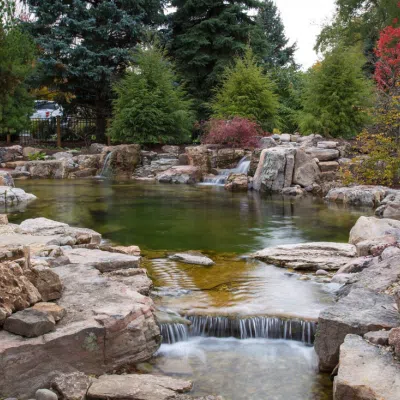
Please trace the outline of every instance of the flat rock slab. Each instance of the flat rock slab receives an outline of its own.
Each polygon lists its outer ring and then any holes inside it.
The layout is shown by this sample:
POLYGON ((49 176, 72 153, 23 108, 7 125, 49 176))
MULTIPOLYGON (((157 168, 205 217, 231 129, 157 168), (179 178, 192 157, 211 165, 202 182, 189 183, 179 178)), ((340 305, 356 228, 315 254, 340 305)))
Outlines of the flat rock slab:
POLYGON ((51 383, 51 388, 60 394, 63 400, 84 400, 86 396, 87 391, 91 384, 93 379, 86 375, 80 372, 74 372, 67 374, 61 374, 55 377, 51 383))
POLYGON ((110 400, 166 400, 178 393, 182 393, 190 391, 192 387, 192 382, 168 377, 152 375, 133 375, 104 375, 95 380, 89 389, 86 398, 95 400, 99 399, 110 400))
POLYGON ((371 331, 385 330, 400 326, 400 316, 394 306, 394 300, 392 296, 378 294, 371 290, 365 289, 353 289, 348 296, 341 299, 334 305, 326 309, 321 312, 318 321, 318 329, 314 345, 319 359, 319 364, 320 370, 329 372, 333 370, 339 361, 339 349, 347 334, 354 334, 363 335, 371 331))
POLYGON ((128 255, 120 253, 110 252, 95 249, 77 248, 69 250, 64 250, 64 254, 68 257, 72 264, 87 264, 93 266, 102 272, 108 272, 121 269, 130 268, 136 268, 140 266, 141 257, 128 255))
POLYGON ((318 147, 311 147, 305 149, 306 153, 313 157, 314 158, 318 158, 319 161, 332 161, 338 159, 340 155, 339 151, 335 149, 322 148, 318 147))
POLYGON ((194 253, 186 252, 184 253, 177 253, 170 256, 168 257, 172 260, 173 260, 188 264, 200 265, 207 266, 211 266, 215 264, 213 260, 205 256, 200 253, 192 252, 194 253))
POLYGON ((352 205, 371 207, 375 207, 385 198, 386 194, 389 189, 387 187, 375 186, 364 186, 360 186, 346 187, 334 188, 329 191, 325 198, 328 201, 337 202, 352 205))
POLYGON ((351 261, 356 255, 356 247, 350 244, 319 242, 310 243, 287 245, 283 245, 269 248, 259 251, 252 255, 253 258, 282 267, 295 269, 322 270, 336 270, 342 267, 351 261))
POLYGON ((55 329, 55 321, 53 317, 47 313, 43 312, 31 308, 21 311, 17 312, 13 314, 7 318, 4 324, 4 330, 14 334, 30 338, 37 337, 43 335, 52 331, 55 329))
POLYGON ((335 378, 334 383, 334 400, 347 400, 351 399, 358 400, 373 400, 377 399, 388 400, 398 400, 400 396, 400 367, 398 363, 393 360, 393 356, 386 351, 378 347, 372 345, 363 340, 360 336, 354 335, 347 335, 344 342, 340 348, 340 364, 338 374, 335 378))

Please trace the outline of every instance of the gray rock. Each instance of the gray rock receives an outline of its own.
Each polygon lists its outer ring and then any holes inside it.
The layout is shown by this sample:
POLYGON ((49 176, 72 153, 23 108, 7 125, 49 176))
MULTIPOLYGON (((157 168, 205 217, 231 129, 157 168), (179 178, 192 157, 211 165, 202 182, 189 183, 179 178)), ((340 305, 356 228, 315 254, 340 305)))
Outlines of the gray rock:
POLYGON ((390 329, 400 324, 400 318, 398 313, 393 309, 393 297, 386 295, 374 293, 374 291, 362 288, 363 289, 354 289, 350 291, 349 295, 341 299, 334 305, 326 309, 321 312, 318 321, 318 329, 315 342, 315 349, 319 359, 319 367, 321 371, 332 371, 339 361, 339 349, 347 334, 355 334, 362 335, 368 332, 386 329, 390 329))
POLYGON ((261 152, 260 160, 254 176, 253 185, 253 189, 257 191, 279 191, 286 187, 290 187, 292 183, 294 164, 294 158, 296 153, 296 149, 292 148, 275 147, 275 148, 266 149, 261 152))
POLYGON ((58 396, 52 391, 47 389, 40 389, 36 391, 35 398, 37 400, 58 400, 58 396))
POLYGON ((297 185, 298 186, 284 188, 281 190, 281 194, 285 196, 289 196, 298 197, 304 196, 307 193, 306 190, 297 185))
POLYGON ((215 264, 214 261, 209 258, 198 252, 186 252, 184 253, 177 253, 170 256, 169 257, 170 259, 178 261, 183 263, 207 266, 211 266, 215 264))
POLYGON ((383 330, 381 331, 377 331, 369 332, 364 335, 364 339, 368 340, 372 344, 385 346, 389 344, 389 331, 383 330))
POLYGON ((352 260, 337 271, 337 274, 350 274, 359 272, 366 268, 368 268, 371 262, 372 262, 372 258, 370 257, 359 257, 352 260))
POLYGON ((55 322, 53 317, 46 313, 35 310, 31 308, 32 309, 26 309, 22 311, 19 311, 7 318, 4 324, 4 330, 22 336, 30 338, 40 336, 47 333, 52 331, 55 327, 55 322))
POLYGON ((324 276, 328 275, 328 272, 325 270, 319 269, 321 270, 317 270, 316 273, 317 276, 324 276))
POLYGON ((17 207, 26 204, 32 201, 38 199, 34 194, 26 193, 23 189, 15 188, 8 186, 0 186, 0 206, 8 206, 17 207))
POLYGON ((290 142, 291 140, 291 135, 289 134, 284 133, 280 135, 280 141, 283 142, 290 142))
POLYGON ((110 252, 94 249, 74 248, 71 250, 65 250, 64 252, 72 264, 84 264, 93 266, 102 272, 107 272, 120 269, 131 268, 136 268, 140 266, 141 256, 133 256, 114 252, 110 252))
POLYGON ((316 158, 320 161, 331 161, 336 160, 338 159, 340 154, 338 150, 334 149, 326 149, 315 147, 310 147, 305 149, 306 153, 310 155, 311 157, 316 158))
POLYGON ((334 275, 331 281, 333 283, 337 283, 343 285, 347 283, 353 278, 353 274, 338 273, 334 275))
POLYGON ((355 186, 353 187, 346 187, 334 188, 330 190, 327 194, 325 198, 328 201, 337 202, 346 204, 359 206, 374 207, 378 206, 385 196, 388 188, 377 186, 355 186))
POLYGON ((0 186, 4 186, 15 187, 14 181, 12 176, 9 172, 0 170, 0 186))
POLYGON ((293 179, 293 183, 306 187, 310 186, 319 181, 320 175, 320 170, 316 161, 313 157, 309 155, 303 150, 299 149, 296 153, 295 159, 295 163, 293 179))
POLYGON ((202 179, 202 174, 201 170, 197 167, 193 166, 176 166, 159 173, 156 178, 159 182, 163 183, 186 184, 194 184, 200 182, 202 179))
POLYGON ((388 237, 392 238, 396 241, 400 241, 400 221, 389 219, 380 219, 373 217, 367 217, 363 216, 358 219, 356 223, 350 231, 349 242, 350 243, 355 245, 363 241, 368 240, 381 240, 382 242, 386 242, 388 237))
POLYGON ((93 382, 88 391, 87 396, 88 399, 121 400, 168 400, 178 393, 182 393, 190 391, 192 387, 192 382, 164 376, 148 375, 103 375, 93 382))
POLYGON ((391 354, 365 341, 360 337, 356 335, 347 335, 345 340, 340 349, 340 362, 338 374, 335 378, 334 383, 334 400, 351 400, 349 399, 372 400, 380 399, 389 400, 398 400, 400 391, 400 377, 398 365, 393 359, 391 354))
POLYGON ((321 162, 318 164, 321 171, 322 172, 335 172, 339 170, 339 166, 338 162, 334 161, 330 161, 326 162, 321 162))
POLYGON ((265 249, 257 252, 250 257, 252 257, 281 267, 297 269, 322 270, 336 270, 347 264, 352 258, 356 256, 356 251, 355 246, 346 244, 336 243, 314 242, 316 243, 309 243, 277 246, 265 249))
POLYGON ((398 328, 391 329, 389 333, 389 339, 388 341, 390 346, 392 346, 397 357, 400 357, 400 327, 396 327, 398 328))
POLYGON ((276 141, 271 137, 262 137, 259 142, 259 146, 257 146, 261 149, 266 149, 276 147, 277 145, 276 141))
POLYGON ((91 384, 93 379, 83 373, 79 372, 74 372, 66 374, 61 374, 57 376, 52 380, 51 385, 52 389, 56 391, 60 396, 62 400, 84 400, 86 396, 87 391, 91 384))
POLYGON ((247 174, 239 173, 231 173, 228 177, 224 186, 225 190, 234 191, 232 192, 244 191, 248 191, 249 181, 247 174))
POLYGON ((318 148, 327 149, 336 149, 338 145, 338 142, 332 141, 319 141, 317 145, 318 148))
POLYGON ((381 254, 381 256, 380 256, 382 260, 386 260, 392 257, 399 256, 400 256, 400 248, 396 246, 392 246, 385 248, 381 254))

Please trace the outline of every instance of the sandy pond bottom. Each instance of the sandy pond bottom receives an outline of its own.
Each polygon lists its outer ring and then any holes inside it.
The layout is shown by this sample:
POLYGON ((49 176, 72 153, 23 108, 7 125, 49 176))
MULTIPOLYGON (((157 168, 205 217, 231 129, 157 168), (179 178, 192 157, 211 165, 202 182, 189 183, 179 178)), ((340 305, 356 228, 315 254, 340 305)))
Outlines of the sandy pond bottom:
POLYGON ((313 347, 307 346, 299 342, 283 340, 253 339, 240 340, 232 338, 221 339, 196 337, 184 342, 162 345, 157 356, 152 362, 154 366, 154 371, 173 376, 194 381, 193 395, 220 394, 227 400, 327 400, 332 398, 332 383, 327 375, 317 374, 317 361, 313 347))

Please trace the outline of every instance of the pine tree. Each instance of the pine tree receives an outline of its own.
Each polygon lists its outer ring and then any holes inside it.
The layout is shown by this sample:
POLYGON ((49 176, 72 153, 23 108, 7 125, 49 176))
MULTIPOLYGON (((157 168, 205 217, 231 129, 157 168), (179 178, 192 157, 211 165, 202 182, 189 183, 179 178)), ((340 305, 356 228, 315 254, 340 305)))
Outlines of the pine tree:
POLYGON ((115 86, 117 97, 114 102, 114 116, 110 131, 111 137, 116 140, 134 143, 181 143, 189 140, 194 118, 190 108, 191 104, 186 98, 186 94, 182 87, 176 84, 176 77, 173 70, 173 66, 160 50, 156 48, 150 48, 139 53, 136 66, 127 71, 125 75, 115 86))
POLYGON ((257 28, 251 42, 253 49, 262 60, 267 68, 274 67, 281 67, 289 65, 295 65, 294 56, 296 49, 296 44, 288 45, 289 41, 285 34, 285 29, 278 9, 273 0, 264 0, 259 10, 256 19, 257 28))
POLYGON ((90 110, 96 115, 98 139, 102 138, 105 130, 105 119, 111 106, 112 84, 123 72, 132 59, 131 51, 144 37, 146 28, 162 22, 162 12, 163 0, 150 0, 146 1, 136 0, 73 0, 26 0, 36 18, 28 26, 42 53, 40 58, 42 76, 41 85, 52 87, 61 92, 74 94, 73 105, 90 110))
MULTIPOLYGON (((172 5, 176 10, 171 17, 171 41, 168 48, 176 60, 179 70, 188 83, 188 89, 199 104, 209 101, 212 95, 212 90, 217 84, 225 69, 232 61, 235 56, 243 55, 252 32, 255 28, 254 18, 249 15, 248 11, 259 6, 259 0, 232 0, 228 2, 223 0, 172 0, 172 5)), ((207 113, 204 106, 200 111, 200 116, 204 117, 207 113)))
POLYGON ((274 87, 268 77, 263 74, 262 67, 258 66, 255 58, 250 48, 248 48, 243 58, 239 57, 236 61, 234 67, 228 67, 225 71, 221 88, 217 91, 216 95, 212 103, 213 117, 218 118, 229 119, 236 116, 247 118, 256 122, 265 130, 272 130, 276 122, 276 117, 278 109, 278 101, 276 96, 273 92, 274 87))
POLYGON ((371 86, 362 73, 362 67, 364 60, 356 50, 337 47, 326 54, 324 60, 312 68, 307 77, 304 93, 303 110, 300 120, 301 133, 319 133, 336 137, 352 137, 360 131, 367 120, 367 110, 371 100, 371 86))

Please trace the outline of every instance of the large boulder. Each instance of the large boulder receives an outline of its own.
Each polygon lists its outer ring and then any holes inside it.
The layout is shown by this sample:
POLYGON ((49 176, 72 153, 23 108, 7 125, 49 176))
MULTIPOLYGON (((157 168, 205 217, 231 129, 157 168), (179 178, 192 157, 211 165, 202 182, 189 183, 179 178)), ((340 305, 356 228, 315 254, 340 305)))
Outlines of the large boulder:
POLYGON ((191 166, 176 166, 164 171, 159 173, 156 178, 159 182, 164 183, 192 184, 199 183, 202 179, 202 173, 199 167, 191 166))
POLYGON ((354 186, 352 187, 344 187, 334 188, 330 190, 327 194, 325 198, 328 201, 337 202, 346 204, 351 205, 371 207, 377 207, 384 198, 386 194, 388 189, 384 187, 376 186, 354 186))
POLYGON ((211 169, 211 163, 207 146, 192 146, 190 147, 186 147, 185 151, 188 157, 189 165, 199 167, 203 174, 209 173, 211 169))
POLYGON ((394 191, 394 193, 388 194, 380 204, 379 208, 375 212, 376 215, 384 217, 384 218, 388 218, 400 220, 400 191, 394 191))
POLYGON ((371 331, 386 330, 400 325, 400 317, 393 307, 394 301, 393 297, 388 295, 380 294, 368 289, 361 288, 359 289, 354 289, 345 297, 339 300, 337 303, 321 312, 318 319, 318 329, 314 346, 319 359, 319 367, 321 371, 331 371, 335 368, 339 361, 339 349, 347 334, 352 334, 363 335, 371 331))
POLYGON ((55 272, 60 276, 64 289, 63 296, 57 303, 67 310, 67 314, 56 326, 56 330, 39 338, 25 339, 0 330, 0 393, 19 398, 32 398, 37 389, 50 386, 53 379, 61 373, 82 372, 88 375, 100 375, 125 365, 139 363, 150 358, 160 346, 160 332, 153 314, 154 306, 151 299, 141 295, 132 289, 130 285, 101 274, 96 268, 86 265, 70 265, 54 268, 55 272), (15 379, 16 376, 23 376, 23 379, 15 379))
POLYGON ((37 289, 25 275, 23 270, 18 264, 11 262, 0 263, 0 326, 4 324, 5 319, 14 312, 22 310, 36 303, 41 300, 41 295, 37 289))
POLYGON ((319 182, 320 170, 317 163, 315 159, 309 155, 303 150, 299 149, 296 153, 295 160, 295 164, 293 178, 293 183, 299 185, 303 187, 307 187, 319 182))
POLYGON ((141 161, 140 145, 136 144, 132 144, 128 145, 119 145, 112 148, 110 157, 109 158, 109 166, 114 176, 131 177, 133 173, 141 161))
POLYGON ((258 147, 261 149, 266 149, 270 148, 277 147, 278 144, 277 143, 272 137, 264 137, 260 138, 258 147))
POLYGON ((242 149, 225 148, 217 150, 216 161, 216 168, 225 169, 231 169, 236 167, 239 162, 245 155, 245 151, 242 149))
POLYGON ((43 335, 52 331, 55 329, 55 320, 50 314, 36 310, 32 308, 17 312, 6 319, 3 329, 7 331, 14 334, 26 337, 31 338, 37 337, 43 335))
POLYGON ((9 172, 4 171, 0 171, 0 186, 6 186, 13 187, 15 186, 13 178, 9 172))
POLYGON ((26 193, 23 189, 10 187, 11 186, 0 186, 0 206, 9 206, 18 208, 18 207, 28 203, 38 198, 34 194, 26 193))
POLYGON ((100 400, 165 400, 173 399, 177 393, 182 393, 190 391, 192 387, 192 382, 165 376, 147 375, 141 375, 136 374, 132 375, 104 375, 93 381, 87 393, 87 399, 100 400))
POLYGON ((367 217, 363 216, 358 219, 356 223, 351 230, 349 238, 349 243, 356 245, 363 241, 370 240, 386 242, 390 237, 395 241, 400 241, 400 221, 396 220, 388 219, 380 219, 373 217, 367 217))
POLYGON ((400 391, 400 373, 398 364, 393 358, 392 354, 363 340, 360 336, 352 334, 346 336, 344 342, 340 348, 340 361, 338 373, 334 381, 334 400, 374 400, 378 399, 387 400, 398 400, 400 391))
POLYGON ((4 163, 15 160, 22 157, 23 153, 22 147, 19 145, 13 145, 15 146, 4 147, 0 147, 0 163, 4 163))
POLYGON ((242 191, 246 191, 248 190, 249 180, 247 174, 237 173, 233 173, 228 176, 228 177, 225 183, 224 187, 226 190, 235 192, 242 191))
POLYGON ((274 148, 266 149, 261 152, 260 160, 254 176, 253 187, 255 190, 264 192, 269 191, 279 191, 286 187, 291 186, 292 182, 295 159, 296 149, 288 147, 276 147, 274 148))
POLYGON ((313 270, 336 270, 348 264, 356 255, 356 251, 355 246, 347 244, 335 243, 316 242, 312 243, 282 245, 264 249, 253 254, 252 257, 268 263, 287 268, 313 270))

